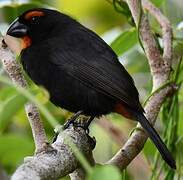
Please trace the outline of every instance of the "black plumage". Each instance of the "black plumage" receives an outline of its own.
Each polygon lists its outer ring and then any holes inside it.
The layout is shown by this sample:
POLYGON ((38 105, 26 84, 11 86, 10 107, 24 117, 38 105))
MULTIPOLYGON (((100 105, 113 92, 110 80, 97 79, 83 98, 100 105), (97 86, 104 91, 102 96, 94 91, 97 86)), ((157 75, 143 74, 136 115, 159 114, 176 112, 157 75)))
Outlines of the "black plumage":
MULTIPOLYGON (((113 112, 117 112, 132 119, 140 122, 147 132, 152 140, 155 144, 165 160, 172 168, 175 168, 175 162, 167 148, 160 138, 158 134, 143 115, 144 111, 139 101, 139 97, 138 92, 131 77, 119 61, 116 55, 113 51, 99 36, 68 16, 57 11, 45 9, 35 9, 26 12, 18 18, 18 23, 27 26, 27 35, 31 41, 31 45, 22 50, 21 55, 21 60, 24 69, 35 83, 46 88, 50 94, 50 100, 56 105, 66 109, 72 112, 77 112, 82 110, 84 114, 91 116, 99 116, 113 112), (35 16, 36 12, 41 15, 35 16)), ((9 36, 13 34, 11 26, 8 32, 9 36)), ((18 37, 19 35, 14 35, 18 37)))

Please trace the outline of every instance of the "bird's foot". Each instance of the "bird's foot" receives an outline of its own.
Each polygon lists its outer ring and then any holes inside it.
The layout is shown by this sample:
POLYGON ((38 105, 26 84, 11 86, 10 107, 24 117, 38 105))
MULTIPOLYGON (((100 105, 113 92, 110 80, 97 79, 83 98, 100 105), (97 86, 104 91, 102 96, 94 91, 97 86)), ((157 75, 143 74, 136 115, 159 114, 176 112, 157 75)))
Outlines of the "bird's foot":
POLYGON ((77 128, 81 128, 85 130, 86 134, 89 134, 89 125, 85 122, 83 121, 86 121, 82 119, 81 121, 74 122, 76 123, 72 125, 74 126, 72 127, 77 128))
POLYGON ((64 126, 63 125, 59 125, 59 123, 54 129, 54 135, 51 142, 54 143, 57 139, 59 134, 64 130, 64 126))
POLYGON ((78 117, 84 112, 82 111, 78 111, 78 112, 74 114, 71 118, 67 120, 65 124, 63 126, 59 125, 54 129, 55 133, 53 139, 52 138, 52 142, 53 144, 56 140, 58 136, 61 131, 66 129, 70 127, 72 125, 74 127, 76 127, 78 117))
POLYGON ((82 118, 72 119, 72 118, 67 121, 64 125, 64 129, 66 129, 72 125, 74 129, 79 128, 80 128, 84 129, 87 134, 89 134, 89 127, 88 129, 89 125, 88 122, 88 118, 84 117, 80 117, 82 118))
POLYGON ((79 127, 85 130, 86 133, 89 134, 89 126, 94 118, 94 116, 89 117, 91 118, 84 118, 80 121, 75 122, 74 127, 79 127))
POLYGON ((74 128, 78 128, 79 127, 85 130, 86 133, 89 134, 89 126, 94 118, 94 116, 91 116, 89 119, 85 117, 81 118, 78 117, 83 113, 83 111, 79 111, 71 117, 64 125, 64 129, 67 129, 71 124, 74 128))
POLYGON ((75 114, 69 119, 67 121, 64 125, 63 129, 67 129, 70 125, 73 125, 73 127, 76 123, 77 118, 83 113, 83 111, 79 111, 75 114))
POLYGON ((90 137, 89 134, 89 126, 94 118, 94 116, 92 116, 89 118, 85 117, 85 116, 81 118, 78 118, 81 113, 82 112, 78 113, 80 112, 77 113, 68 120, 63 126, 59 125, 54 129, 55 133, 54 137, 52 141, 52 143, 55 142, 60 132, 70 127, 71 125, 74 128, 79 128, 77 127, 84 129, 87 135, 88 139, 89 140, 91 145, 92 145, 92 149, 94 149, 96 144, 96 139, 94 137, 90 137))

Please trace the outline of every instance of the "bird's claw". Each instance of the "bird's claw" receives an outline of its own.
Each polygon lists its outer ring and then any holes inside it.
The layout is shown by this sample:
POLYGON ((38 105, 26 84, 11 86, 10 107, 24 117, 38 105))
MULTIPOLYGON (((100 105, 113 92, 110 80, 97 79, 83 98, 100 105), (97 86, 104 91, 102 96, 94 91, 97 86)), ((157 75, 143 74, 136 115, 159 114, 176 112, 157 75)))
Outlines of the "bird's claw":
POLYGON ((75 124, 73 124, 73 127, 76 128, 81 128, 85 130, 86 134, 89 134, 89 126, 87 122, 82 123, 84 122, 75 122, 75 124))
POLYGON ((89 134, 89 127, 88 129, 89 125, 86 120, 86 122, 83 121, 85 120, 81 120, 81 121, 78 119, 72 119, 72 118, 68 120, 64 125, 64 129, 66 129, 71 125, 75 128, 80 128, 84 129, 87 134, 89 134))
POLYGON ((73 125, 74 127, 75 121, 77 119, 73 119, 71 118, 70 120, 69 118, 63 126, 63 129, 65 129, 69 128, 70 125, 73 125))
POLYGON ((62 129, 66 129, 72 124, 74 127, 75 122, 78 118, 83 112, 84 111, 79 111, 76 113, 69 119, 67 121, 64 125, 64 128, 62 129))
POLYGON ((80 120, 79 117, 83 112, 84 111, 79 111, 71 117, 64 125, 64 128, 62 129, 66 129, 71 125, 75 128, 79 127, 84 129, 87 134, 89 134, 89 126, 90 124, 94 118, 94 116, 92 116, 88 119, 87 117, 87 119, 85 118, 80 120))

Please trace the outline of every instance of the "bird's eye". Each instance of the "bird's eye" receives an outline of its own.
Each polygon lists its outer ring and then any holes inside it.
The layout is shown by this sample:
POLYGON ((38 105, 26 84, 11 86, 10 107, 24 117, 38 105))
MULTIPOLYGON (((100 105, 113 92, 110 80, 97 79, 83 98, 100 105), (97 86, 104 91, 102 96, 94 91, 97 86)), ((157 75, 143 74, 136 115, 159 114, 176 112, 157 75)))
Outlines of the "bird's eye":
POLYGON ((35 16, 34 17, 33 16, 31 20, 34 21, 38 18, 35 16))
POLYGON ((37 24, 40 17, 41 16, 34 16, 31 18, 31 22, 34 24, 37 24))

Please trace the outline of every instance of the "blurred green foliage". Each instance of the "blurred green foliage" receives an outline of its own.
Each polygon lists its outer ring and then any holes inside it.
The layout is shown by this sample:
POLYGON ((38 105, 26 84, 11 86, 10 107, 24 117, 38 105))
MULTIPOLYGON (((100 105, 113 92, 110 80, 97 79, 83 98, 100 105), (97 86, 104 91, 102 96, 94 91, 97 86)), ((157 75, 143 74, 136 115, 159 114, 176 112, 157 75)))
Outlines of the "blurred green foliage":
POLYGON ((137 44, 138 40, 137 30, 135 28, 131 28, 133 29, 130 29, 120 34, 121 35, 117 37, 111 44, 112 49, 116 52, 116 54, 120 55, 124 53, 130 49, 136 44, 137 44), (124 45, 125 43, 125 47, 124 45))
POLYGON ((33 140, 29 137, 27 136, 23 136, 13 133, 8 133, 1 136, 0 137, 0 145, 1 143, 0 154, 2 155, 0 158, 0 160, 4 167, 9 170, 10 173, 14 171, 14 168, 20 164, 25 156, 32 155, 32 154, 34 150, 33 140))
POLYGON ((116 167, 112 166, 96 166, 93 171, 91 175, 88 178, 88 180, 101 180, 101 178, 107 180, 113 180, 111 179, 117 180, 121 180, 122 178, 122 177, 119 171, 116 167))
MULTIPOLYGON (((6 27, 20 14, 27 9, 38 7, 56 8, 61 11, 70 15, 89 28, 101 35, 111 46, 118 55, 122 64, 124 64, 134 79, 137 87, 139 91, 142 102, 148 97, 152 87, 151 78, 147 61, 138 41, 137 30, 133 26, 133 22, 130 15, 129 10, 125 3, 113 0, 57 0, 47 1, 49 0, 31 0, 25 4, 21 3, 17 0, 10 1, 0 0, 0 24, 1 32, 5 32, 6 27)), ((58 123, 62 123, 72 114, 57 107, 50 103, 48 99, 49 95, 45 95, 45 91, 37 87, 30 81, 30 87, 31 91, 27 91, 23 92, 16 89, 13 85, 0 82, 0 164, 10 175, 22 161, 25 156, 32 155, 34 151, 34 144, 32 138, 31 130, 24 111, 24 105, 30 97, 37 103, 41 111, 41 116, 43 120, 46 131, 50 139, 54 136, 53 126, 58 123), (28 95, 33 92, 32 96, 28 95)), ((160 174, 167 179, 172 179, 175 177, 179 179, 183 178, 183 123, 179 120, 183 118, 183 93, 181 85, 178 91, 173 98, 169 97, 163 107, 159 118, 163 120, 157 122, 157 128, 173 151, 176 157, 178 169, 174 172, 170 171, 165 165, 158 161, 160 159, 153 145, 150 141, 147 142, 143 151, 146 156, 141 156, 141 160, 136 160, 121 174, 115 167, 109 166, 96 166, 89 175, 87 179, 114 179, 112 180, 124 179, 147 180, 151 175, 152 179, 158 178, 160 174), (170 111, 171 106, 173 109, 170 111), (161 172, 157 171, 158 168, 161 172)), ((173 61, 174 61, 172 73, 174 77, 181 56, 183 55, 183 22, 181 22, 183 18, 183 7, 182 0, 150 0, 157 6, 167 15, 173 25, 174 37, 173 45, 174 53, 173 61)), ((97 145, 94 151, 94 155, 98 163, 104 162, 111 158, 119 148, 119 146, 106 131, 95 123, 91 127, 91 134, 95 136, 97 140, 97 145)), ((123 133, 128 135, 134 126, 134 122, 125 120, 121 116, 114 114, 107 116, 112 123, 123 131, 123 133)), ((160 34, 157 39, 161 45, 161 29, 153 18, 149 16, 154 34, 160 34)), ((178 71, 178 78, 175 82, 179 86, 183 80, 183 70, 181 65, 178 71)), ((4 78, 6 75, 0 65, 0 77, 4 78)))

